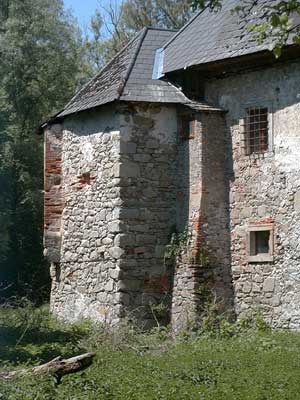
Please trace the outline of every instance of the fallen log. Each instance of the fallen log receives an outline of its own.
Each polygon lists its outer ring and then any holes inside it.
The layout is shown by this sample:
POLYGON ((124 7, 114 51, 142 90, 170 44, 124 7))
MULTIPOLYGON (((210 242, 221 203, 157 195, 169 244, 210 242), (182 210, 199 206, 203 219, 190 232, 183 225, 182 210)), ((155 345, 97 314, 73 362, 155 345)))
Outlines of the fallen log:
POLYGON ((84 354, 67 359, 63 359, 61 356, 57 357, 50 361, 44 364, 31 368, 27 369, 23 369, 12 371, 0 373, 0 378, 5 379, 11 379, 17 377, 22 377, 28 375, 41 375, 48 374, 54 376, 56 379, 57 383, 60 383, 62 377, 65 375, 81 371, 85 369, 91 365, 96 354, 94 353, 86 353, 84 354))

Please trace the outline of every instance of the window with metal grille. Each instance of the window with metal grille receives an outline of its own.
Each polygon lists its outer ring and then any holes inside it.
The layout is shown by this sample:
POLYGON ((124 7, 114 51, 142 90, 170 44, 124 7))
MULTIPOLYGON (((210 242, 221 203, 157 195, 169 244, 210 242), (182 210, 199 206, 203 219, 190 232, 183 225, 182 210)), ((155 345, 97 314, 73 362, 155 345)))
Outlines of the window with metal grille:
POLYGON ((245 127, 245 136, 246 154, 261 153, 267 152, 269 147, 268 128, 268 108, 264 107, 255 107, 251 108, 246 108, 246 116, 244 121, 245 127))

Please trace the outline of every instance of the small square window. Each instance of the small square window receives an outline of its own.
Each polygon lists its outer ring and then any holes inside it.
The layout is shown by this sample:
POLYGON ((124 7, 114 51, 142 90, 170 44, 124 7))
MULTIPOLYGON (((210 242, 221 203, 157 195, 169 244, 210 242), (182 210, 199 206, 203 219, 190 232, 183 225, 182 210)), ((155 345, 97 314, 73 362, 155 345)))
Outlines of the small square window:
POLYGON ((244 119, 245 134, 245 138, 246 154, 263 153, 269 150, 269 139, 268 108, 264 107, 255 107, 251 108, 246 108, 246 116, 244 119))
POLYGON ((273 261, 273 225, 259 225, 255 226, 250 226, 248 230, 248 262, 269 262, 273 261))
POLYGON ((194 115, 181 115, 180 118, 180 136, 184 139, 191 139, 195 137, 195 128, 196 124, 195 117, 194 115))

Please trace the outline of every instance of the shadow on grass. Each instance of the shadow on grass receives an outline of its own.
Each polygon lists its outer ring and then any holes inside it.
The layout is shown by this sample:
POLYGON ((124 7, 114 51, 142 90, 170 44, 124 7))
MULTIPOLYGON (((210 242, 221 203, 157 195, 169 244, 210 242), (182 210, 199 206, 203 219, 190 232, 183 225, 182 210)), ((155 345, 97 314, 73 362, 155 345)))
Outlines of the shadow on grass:
POLYGON ((12 327, 0 326, 0 364, 8 362, 12 364, 26 363, 33 364, 46 362, 58 356, 68 357, 73 356, 75 352, 79 352, 82 350, 78 345, 78 341, 84 338, 86 334, 85 332, 78 329, 69 331, 65 331, 57 329, 50 330, 36 329, 28 329, 25 333, 23 329, 12 327))

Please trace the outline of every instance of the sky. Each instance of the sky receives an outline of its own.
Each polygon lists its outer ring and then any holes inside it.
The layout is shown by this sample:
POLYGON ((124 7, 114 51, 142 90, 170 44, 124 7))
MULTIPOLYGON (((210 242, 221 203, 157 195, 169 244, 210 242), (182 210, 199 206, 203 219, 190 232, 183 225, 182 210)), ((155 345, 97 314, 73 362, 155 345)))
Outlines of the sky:
MULTIPOLYGON (((83 30, 86 30, 89 23, 90 17, 94 14, 96 9, 102 7, 100 6, 105 7, 109 4, 110 0, 64 0, 65 7, 67 8, 71 8, 73 11, 80 25, 83 30)), ((118 3, 118 0, 113 0, 113 3, 116 2, 118 3)))

